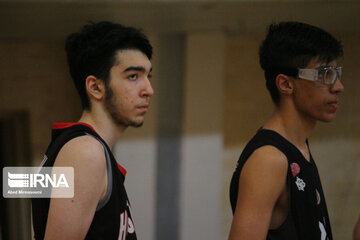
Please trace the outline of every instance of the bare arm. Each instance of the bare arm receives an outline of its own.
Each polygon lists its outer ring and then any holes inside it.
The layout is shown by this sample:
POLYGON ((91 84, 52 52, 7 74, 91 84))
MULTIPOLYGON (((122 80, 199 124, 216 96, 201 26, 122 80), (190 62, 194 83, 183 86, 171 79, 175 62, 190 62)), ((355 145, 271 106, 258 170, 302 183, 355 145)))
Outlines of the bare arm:
POLYGON ((282 192, 286 191, 286 178, 288 163, 284 154, 274 147, 270 146, 265 146, 256 150, 250 157, 245 164, 240 175, 239 188, 237 204, 230 232, 229 240, 265 240, 271 221, 274 207, 282 192))
POLYGON ((73 139, 65 144, 57 156, 54 166, 74 166, 74 198, 51 198, 45 235, 45 239, 84 239, 87 233, 93 218, 98 203, 106 191, 106 163, 103 146, 91 136, 84 136, 73 139))

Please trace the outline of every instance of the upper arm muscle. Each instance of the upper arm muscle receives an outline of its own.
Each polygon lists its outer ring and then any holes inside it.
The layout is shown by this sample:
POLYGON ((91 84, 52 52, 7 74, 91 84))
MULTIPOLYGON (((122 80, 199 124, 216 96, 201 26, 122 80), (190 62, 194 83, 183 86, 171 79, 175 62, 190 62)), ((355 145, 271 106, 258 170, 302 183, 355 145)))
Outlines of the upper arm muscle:
POLYGON ((276 203, 279 197, 286 187, 286 177, 288 164, 285 155, 273 146, 265 146, 256 150, 249 158, 242 169, 239 181, 239 187, 238 198, 230 233, 230 239, 250 239, 254 240, 259 239, 265 239, 270 223, 273 210, 276 203))

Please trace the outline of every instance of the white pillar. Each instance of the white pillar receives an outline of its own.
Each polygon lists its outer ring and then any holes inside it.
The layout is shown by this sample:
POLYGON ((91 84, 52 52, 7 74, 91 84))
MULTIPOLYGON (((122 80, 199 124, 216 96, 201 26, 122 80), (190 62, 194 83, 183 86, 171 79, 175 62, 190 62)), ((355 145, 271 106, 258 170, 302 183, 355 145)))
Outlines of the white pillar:
POLYGON ((184 116, 182 146, 181 173, 181 195, 180 199, 181 209, 181 235, 180 239, 186 240, 191 239, 203 239, 212 240, 225 239, 220 235, 221 231, 221 200, 222 164, 223 138, 222 134, 223 110, 223 95, 225 48, 225 35, 221 32, 206 32, 204 33, 191 33, 187 35, 186 43, 184 105, 184 116))

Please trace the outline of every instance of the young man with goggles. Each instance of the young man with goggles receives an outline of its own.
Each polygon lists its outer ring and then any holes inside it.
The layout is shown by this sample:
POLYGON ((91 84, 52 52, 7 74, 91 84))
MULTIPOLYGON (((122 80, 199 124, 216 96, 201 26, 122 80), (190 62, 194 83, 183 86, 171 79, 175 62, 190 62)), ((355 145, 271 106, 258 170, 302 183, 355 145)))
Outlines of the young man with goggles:
POLYGON ((336 60, 343 55, 342 44, 327 32, 321 29, 307 24, 296 22, 283 22, 270 25, 267 35, 260 48, 260 64, 265 73, 266 84, 275 106, 273 114, 263 125, 249 142, 243 151, 240 157, 230 185, 230 196, 231 204, 234 215, 229 240, 262 240, 266 239, 271 240, 289 239, 296 240, 333 240, 332 233, 325 199, 317 168, 311 154, 307 138, 315 126, 317 121, 330 122, 335 118, 339 103, 339 95, 344 89, 341 80, 342 68, 337 66, 336 60))

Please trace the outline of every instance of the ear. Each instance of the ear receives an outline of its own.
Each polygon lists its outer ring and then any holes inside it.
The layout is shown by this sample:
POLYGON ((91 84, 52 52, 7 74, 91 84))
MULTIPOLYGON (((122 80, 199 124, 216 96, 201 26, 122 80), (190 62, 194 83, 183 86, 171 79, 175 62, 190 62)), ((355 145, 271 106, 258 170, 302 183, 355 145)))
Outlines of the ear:
POLYGON ((90 99, 100 100, 104 97, 105 93, 105 89, 104 82, 92 75, 91 75, 87 77, 85 81, 86 89, 88 95, 90 99))
POLYGON ((282 94, 286 95, 290 95, 293 93, 294 87, 293 83, 293 79, 290 79, 292 78, 288 76, 283 74, 278 74, 275 81, 276 81, 276 85, 278 89, 278 91, 282 94))

